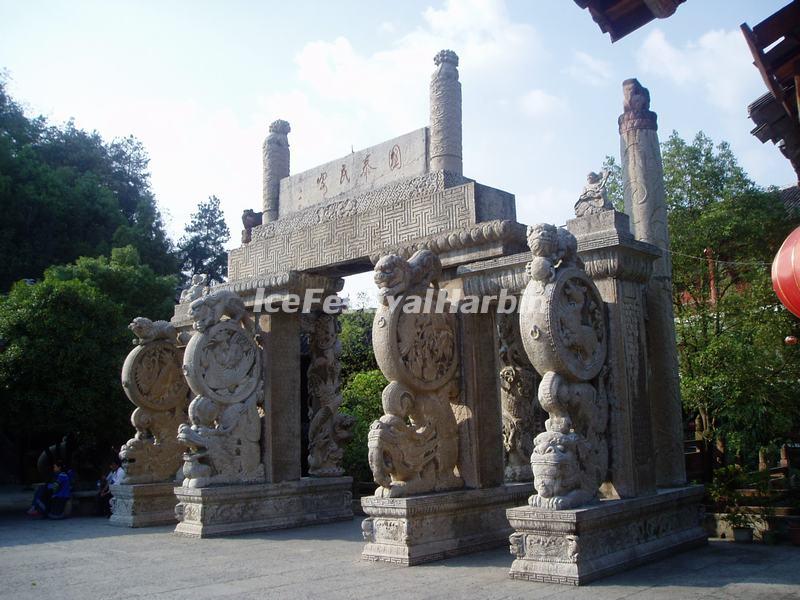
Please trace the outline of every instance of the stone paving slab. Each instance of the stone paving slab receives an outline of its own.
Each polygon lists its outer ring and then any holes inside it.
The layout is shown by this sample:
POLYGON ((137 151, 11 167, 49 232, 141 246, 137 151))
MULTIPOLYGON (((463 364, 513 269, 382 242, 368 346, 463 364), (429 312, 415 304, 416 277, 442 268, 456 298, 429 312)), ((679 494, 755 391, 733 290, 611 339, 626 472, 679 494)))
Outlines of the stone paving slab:
POLYGON ((800 547, 733 544, 725 541, 712 541, 708 547, 692 551, 578 588, 509 580, 507 575, 512 556, 504 548, 410 568, 360 561, 362 546, 360 520, 294 529, 203 540, 174 537, 170 527, 123 529, 110 526, 103 518, 76 518, 59 521, 30 520, 22 516, 1 515, 0 520, 0 599, 89 599, 168 598, 172 600, 313 598, 338 599, 388 597, 412 600, 429 598, 546 599, 732 599, 800 599, 800 547))

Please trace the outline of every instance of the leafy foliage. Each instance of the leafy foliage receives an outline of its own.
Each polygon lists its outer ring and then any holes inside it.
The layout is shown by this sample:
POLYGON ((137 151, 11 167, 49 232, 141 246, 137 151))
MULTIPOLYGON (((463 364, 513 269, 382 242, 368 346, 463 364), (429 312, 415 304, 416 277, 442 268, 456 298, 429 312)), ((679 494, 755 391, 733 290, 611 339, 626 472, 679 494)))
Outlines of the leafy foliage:
POLYGON ((692 414, 699 415, 703 436, 724 451, 728 448, 752 465, 759 450, 788 439, 800 423, 800 409, 794 399, 800 371, 800 358, 795 349, 783 345, 784 336, 798 332, 798 322, 779 303, 770 286, 769 263, 787 234, 798 223, 785 209, 777 193, 761 190, 746 176, 726 143, 715 144, 701 132, 688 144, 674 132, 662 146, 672 252, 675 312, 684 407, 692 414))
MULTIPOLYGON (((716 144, 701 131, 688 143, 675 132, 661 145, 671 244, 674 301, 683 403, 690 416, 698 415, 701 435, 720 450, 719 462, 725 462, 731 452, 752 466, 760 449, 771 448, 798 434, 800 408, 793 399, 800 374, 800 357, 796 348, 784 346, 781 340, 788 335, 798 335, 798 321, 780 305, 771 288, 769 264, 788 233, 799 223, 797 214, 788 214, 777 193, 757 187, 739 165, 727 142, 716 144)), ((607 192, 617 208, 622 205, 622 170, 612 157, 608 156, 603 166, 611 171, 607 192)))
POLYGON ((230 232, 225 222, 223 213, 220 207, 220 200, 215 196, 210 196, 207 201, 200 203, 196 212, 192 215, 190 224, 186 228, 186 234, 178 243, 181 262, 181 270, 187 282, 195 274, 206 274, 210 283, 219 283, 225 281, 227 274, 227 253, 223 245, 230 239, 230 232))
POLYGON ((345 311, 339 318, 341 325, 340 340, 342 349, 341 360, 342 368, 341 375, 342 381, 346 383, 356 373, 374 370, 378 368, 375 359, 372 347, 372 326, 375 310, 362 310, 345 311))
POLYGON ((342 412, 353 416, 357 419, 354 428, 354 438, 346 447, 344 455, 343 464, 348 473, 357 481, 373 481, 373 476, 367 459, 367 436, 371 424, 383 414, 381 399, 383 389, 389 383, 378 369, 355 373, 342 392, 343 397, 342 412))
POLYGON ((603 165, 603 170, 609 171, 609 177, 606 186, 606 191, 609 199, 617 211, 624 212, 624 198, 623 191, 622 170, 619 164, 613 156, 606 155, 603 165))
POLYGON ((7 296, 0 298, 0 337, 7 341, 7 349, 0 354, 0 419, 5 431, 15 439, 60 439, 67 431, 79 432, 82 443, 93 443, 103 447, 121 444, 130 434, 129 417, 132 407, 124 395, 119 380, 121 366, 131 346, 132 335, 126 328, 134 316, 143 315, 156 319, 169 317, 175 285, 174 278, 157 276, 149 266, 142 264, 133 246, 114 250, 110 258, 80 258, 76 263, 47 269, 42 281, 31 285, 21 281, 14 285, 7 296))
POLYGON ((0 227, 0 291, 8 290, 13 282, 22 278, 39 278, 49 265, 69 262, 81 256, 107 255, 112 246, 135 245, 144 260, 160 275, 175 273, 177 266, 154 199, 149 187, 148 158, 143 146, 133 137, 116 140, 107 145, 97 132, 89 133, 78 128, 70 121, 64 127, 50 126, 43 117, 29 119, 18 104, 7 94, 4 81, 0 78, 0 211, 4 215, 0 227))

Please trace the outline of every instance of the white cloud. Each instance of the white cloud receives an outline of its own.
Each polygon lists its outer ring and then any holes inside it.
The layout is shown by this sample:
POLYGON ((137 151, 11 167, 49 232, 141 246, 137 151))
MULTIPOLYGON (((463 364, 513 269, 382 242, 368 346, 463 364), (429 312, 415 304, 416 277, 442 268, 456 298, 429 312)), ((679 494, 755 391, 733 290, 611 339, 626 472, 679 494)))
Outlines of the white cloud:
POLYGON ((519 100, 519 104, 522 111, 528 117, 538 120, 542 120, 553 116, 562 112, 565 107, 565 101, 557 96, 548 93, 540 89, 533 89, 524 94, 519 100))
POLYGON ((646 73, 664 76, 679 86, 702 86, 709 103, 730 113, 741 113, 744 107, 764 91, 757 71, 752 64, 752 58, 741 33, 737 30, 728 31, 714 30, 705 33, 695 42, 687 43, 684 48, 677 47, 668 41, 662 30, 656 29, 650 33, 643 43, 639 57, 639 65, 646 73))
POLYGON ((429 7, 423 14, 423 25, 400 37, 386 49, 369 54, 359 52, 345 36, 329 41, 316 41, 306 44, 296 57, 299 79, 304 85, 304 90, 326 107, 326 111, 355 115, 358 122, 366 118, 385 127, 371 128, 371 143, 427 124, 427 82, 433 69, 433 56, 442 48, 452 48, 459 54, 462 79, 468 81, 473 95, 477 88, 500 87, 510 78, 522 76, 514 69, 545 54, 531 25, 511 22, 503 2, 484 0, 450 0, 440 11, 429 7))
POLYGON ((613 68, 609 62, 592 56, 582 51, 575 51, 573 57, 573 61, 566 70, 569 75, 581 83, 588 83, 589 85, 600 86, 607 84, 613 77, 613 68))

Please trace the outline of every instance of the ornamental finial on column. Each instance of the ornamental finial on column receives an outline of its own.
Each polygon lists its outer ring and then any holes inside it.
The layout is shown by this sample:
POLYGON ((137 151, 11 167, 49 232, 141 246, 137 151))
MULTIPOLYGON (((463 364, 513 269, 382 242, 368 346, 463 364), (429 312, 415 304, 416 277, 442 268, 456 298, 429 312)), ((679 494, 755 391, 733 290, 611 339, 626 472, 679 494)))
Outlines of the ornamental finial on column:
POLYGON ((440 66, 444 64, 449 64, 458 67, 459 63, 459 59, 457 55, 453 50, 445 49, 438 52, 434 57, 434 62, 436 66, 440 66))
POLYGON ((280 180, 290 175, 290 156, 288 136, 291 130, 290 124, 284 120, 279 119, 272 122, 269 126, 269 133, 263 144, 263 222, 275 221, 279 215, 279 202, 280 180))
POLYGON ((269 125, 269 132, 278 134, 287 135, 291 132, 291 128, 289 122, 281 119, 277 119, 269 125))
POLYGON ((623 107, 623 112, 618 121, 620 134, 624 133, 632 129, 648 129, 657 130, 657 117, 656 113, 650 110, 650 97, 649 90, 641 85, 637 79, 633 78, 623 81, 623 87, 624 100, 623 107))

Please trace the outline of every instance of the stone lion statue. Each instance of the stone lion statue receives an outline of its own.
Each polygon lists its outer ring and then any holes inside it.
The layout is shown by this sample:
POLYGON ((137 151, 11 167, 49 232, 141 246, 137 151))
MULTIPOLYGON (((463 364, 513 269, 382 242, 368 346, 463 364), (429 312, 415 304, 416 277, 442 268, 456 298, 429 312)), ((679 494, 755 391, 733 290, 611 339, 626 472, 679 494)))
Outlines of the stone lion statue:
POLYGON ((144 317, 137 317, 129 324, 128 328, 133 332, 137 339, 133 339, 133 343, 139 345, 159 340, 175 341, 177 333, 173 325, 166 321, 161 320, 153 321, 144 317))
POLYGON ((246 320, 246 309, 240 296, 233 292, 227 290, 223 290, 218 292, 201 297, 193 301, 189 308, 188 315, 194 322, 194 328, 198 331, 202 332, 220 321, 223 316, 227 316, 231 319, 238 322, 246 320))

